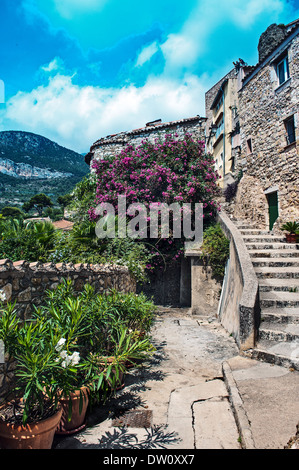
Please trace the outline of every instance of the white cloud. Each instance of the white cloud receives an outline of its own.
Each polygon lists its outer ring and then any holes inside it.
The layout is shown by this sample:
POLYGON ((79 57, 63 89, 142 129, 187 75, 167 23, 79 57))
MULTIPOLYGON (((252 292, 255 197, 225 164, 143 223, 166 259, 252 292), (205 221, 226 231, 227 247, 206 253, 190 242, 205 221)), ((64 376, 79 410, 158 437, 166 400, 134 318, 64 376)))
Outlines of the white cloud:
POLYGON ((166 62, 167 68, 179 67, 179 68, 191 65, 197 60, 198 54, 198 47, 194 38, 188 35, 183 33, 184 34, 170 34, 168 38, 165 43, 161 45, 161 49, 164 55, 166 62))
POLYGON ((144 63, 148 62, 159 49, 156 41, 151 44, 143 48, 138 57, 135 65, 138 67, 138 66, 142 66, 144 63))
MULTIPOLYGON (((161 49, 164 55, 166 61, 165 72, 172 73, 182 67, 187 67, 195 64, 206 51, 208 44, 209 46, 211 36, 216 32, 218 27, 224 24, 228 26, 232 25, 239 28, 246 28, 252 26, 261 14, 265 15, 267 12, 272 15, 281 13, 285 7, 284 0, 249 0, 245 2, 242 0, 228 0, 220 2, 217 0, 198 0, 197 5, 190 14, 189 17, 178 32, 170 34, 165 42, 161 45, 161 49)), ((215 45, 215 54, 217 51, 217 43, 215 45)))
POLYGON ((104 6, 107 2, 107 0, 54 0, 55 6, 57 10, 61 16, 67 19, 72 19, 75 15, 85 13, 89 13, 95 11, 100 11, 104 6))
POLYGON ((41 69, 45 72, 49 73, 53 71, 57 71, 60 67, 61 66, 60 63, 59 59, 56 57, 47 65, 42 66, 41 69))
POLYGON ((118 132, 125 131, 144 126, 146 122, 160 118, 164 121, 175 120, 192 116, 199 114, 204 115, 203 103, 204 89, 199 78, 194 76, 187 76, 183 82, 161 78, 149 78, 145 85, 141 87, 131 86, 120 88, 80 87, 73 83, 73 77, 58 74, 51 78, 46 86, 41 86, 28 93, 20 92, 8 101, 5 120, 1 122, 2 128, 6 128, 7 122, 12 122, 21 129, 41 134, 69 148, 82 152, 87 151, 94 141, 101 137, 118 132))

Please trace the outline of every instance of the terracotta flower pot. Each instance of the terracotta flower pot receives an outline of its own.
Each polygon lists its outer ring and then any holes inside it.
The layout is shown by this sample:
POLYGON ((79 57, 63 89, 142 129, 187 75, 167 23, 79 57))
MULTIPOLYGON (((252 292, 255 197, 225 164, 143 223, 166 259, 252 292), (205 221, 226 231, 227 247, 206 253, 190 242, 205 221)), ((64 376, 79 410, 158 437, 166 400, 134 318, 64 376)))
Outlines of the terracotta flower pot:
POLYGON ((292 232, 291 234, 287 234, 286 237, 287 244, 288 243, 296 243, 297 239, 297 235, 295 233, 293 234, 292 232))
POLYGON ((72 393, 71 393, 70 397, 59 399, 62 407, 62 415, 61 420, 55 434, 65 435, 72 434, 82 430, 86 427, 86 421, 85 421, 87 409, 89 401, 88 391, 89 391, 87 387, 82 387, 82 388, 72 393), (72 412, 70 422, 68 419, 69 414, 70 400, 72 404, 72 412))
POLYGON ((43 420, 25 425, 16 425, 0 420, 0 449, 51 449, 55 432, 62 416, 62 408, 60 407, 56 413, 50 417, 43 420))

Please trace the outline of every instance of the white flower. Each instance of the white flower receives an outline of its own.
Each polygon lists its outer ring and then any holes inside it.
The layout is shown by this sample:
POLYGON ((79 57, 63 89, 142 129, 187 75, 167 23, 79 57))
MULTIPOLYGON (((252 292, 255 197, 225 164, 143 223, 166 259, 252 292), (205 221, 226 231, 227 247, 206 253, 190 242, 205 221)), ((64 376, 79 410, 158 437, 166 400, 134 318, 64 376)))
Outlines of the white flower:
POLYGON ((74 352, 70 357, 69 355, 71 365, 75 365, 79 363, 80 361, 80 356, 79 352, 74 352))
POLYGON ((60 351, 65 343, 66 341, 66 339, 62 338, 58 341, 58 342, 55 348, 58 351, 60 351))
POLYGON ((0 291, 0 299, 3 303, 6 299, 6 295, 4 291, 0 291))
POLYGON ((60 356, 62 359, 66 359, 67 357, 67 352, 68 351, 64 350, 60 352, 60 356))
POLYGON ((61 365, 64 369, 65 368, 70 365, 74 365, 78 364, 80 360, 80 356, 79 352, 75 352, 71 355, 68 355, 66 350, 62 350, 60 353, 60 358, 64 360, 62 361, 61 365))

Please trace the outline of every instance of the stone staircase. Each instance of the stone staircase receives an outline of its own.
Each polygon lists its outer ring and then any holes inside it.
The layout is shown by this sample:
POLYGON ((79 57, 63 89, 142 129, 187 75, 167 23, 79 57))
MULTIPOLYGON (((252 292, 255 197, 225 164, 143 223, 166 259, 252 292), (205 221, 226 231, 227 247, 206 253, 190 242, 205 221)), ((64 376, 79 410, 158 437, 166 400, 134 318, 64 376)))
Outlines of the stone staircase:
POLYGON ((258 339, 255 349, 248 351, 245 355, 275 364, 299 370, 299 245, 286 243, 284 236, 275 235, 268 231, 258 229, 240 221, 235 223, 239 230, 250 255, 258 279, 261 313, 261 321, 259 329, 258 339))

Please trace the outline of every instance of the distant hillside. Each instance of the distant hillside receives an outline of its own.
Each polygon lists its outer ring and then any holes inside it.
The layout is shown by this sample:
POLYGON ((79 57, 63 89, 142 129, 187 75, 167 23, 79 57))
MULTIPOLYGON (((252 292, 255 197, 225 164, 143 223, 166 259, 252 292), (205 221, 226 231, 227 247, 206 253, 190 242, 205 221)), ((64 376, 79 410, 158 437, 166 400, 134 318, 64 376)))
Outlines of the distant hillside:
POLYGON ((20 131, 2 131, 0 134, 0 207, 7 204, 20 204, 36 193, 43 192, 55 200, 58 195, 64 194, 72 189, 76 183, 82 179, 89 171, 89 167, 86 164, 82 155, 64 147, 42 136, 33 133, 20 131))

